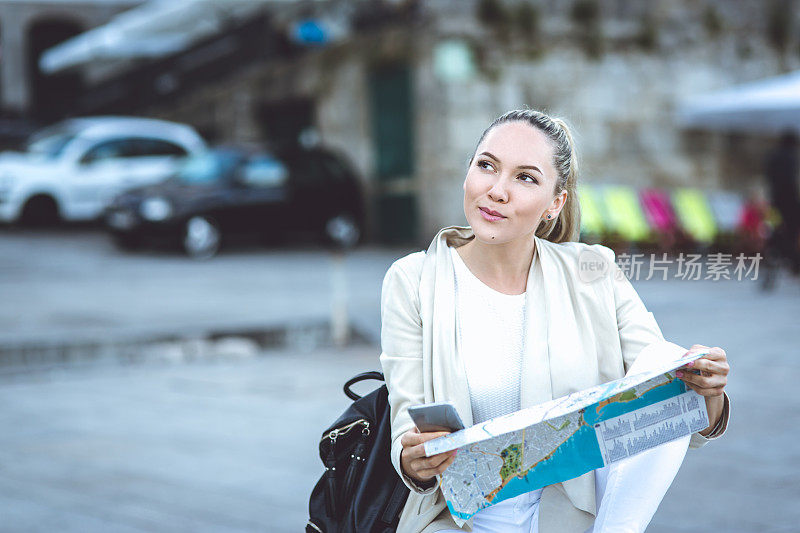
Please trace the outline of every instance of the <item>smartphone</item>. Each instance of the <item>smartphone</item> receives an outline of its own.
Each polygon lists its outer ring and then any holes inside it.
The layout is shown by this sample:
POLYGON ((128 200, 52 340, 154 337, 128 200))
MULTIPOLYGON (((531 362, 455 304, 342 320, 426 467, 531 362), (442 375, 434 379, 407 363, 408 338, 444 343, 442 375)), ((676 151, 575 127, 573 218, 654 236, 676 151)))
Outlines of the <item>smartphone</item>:
POLYGON ((428 404, 420 405, 409 407, 408 412, 420 432, 456 431, 464 429, 464 425, 452 402, 437 402, 428 404))

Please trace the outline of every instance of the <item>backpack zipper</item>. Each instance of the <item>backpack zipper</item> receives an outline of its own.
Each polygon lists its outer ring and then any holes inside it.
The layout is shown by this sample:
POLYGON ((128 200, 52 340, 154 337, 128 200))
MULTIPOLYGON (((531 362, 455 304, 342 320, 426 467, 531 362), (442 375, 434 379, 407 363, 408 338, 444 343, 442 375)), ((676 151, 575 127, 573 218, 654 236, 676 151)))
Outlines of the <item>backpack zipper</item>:
POLYGON ((369 430, 370 423, 365 419, 359 419, 341 427, 333 429, 329 433, 325 434, 321 440, 330 439, 332 444, 335 444, 338 437, 346 434, 358 425, 363 425, 362 433, 369 436, 370 428, 369 430))
MULTIPOLYGON (((336 456, 334 451, 337 439, 342 435, 348 434, 354 427, 363 426, 362 435, 365 438, 369 436, 369 422, 365 419, 359 419, 341 427, 332 430, 321 439, 322 443, 327 437, 331 444, 324 462, 326 471, 325 473, 326 487, 325 493, 326 497, 326 508, 329 516, 339 519, 341 495, 338 494, 337 487, 337 479, 342 475, 337 473, 337 465, 336 456)), ((359 453, 359 459, 353 462, 359 463, 362 461, 359 453)), ((353 468, 348 468, 349 472, 353 468)))
POLYGON ((355 485, 358 481, 367 459, 366 455, 367 449, 367 443, 369 439, 369 429, 367 425, 362 431, 358 442, 350 455, 350 460, 342 482, 343 488, 344 501, 350 501, 355 485))

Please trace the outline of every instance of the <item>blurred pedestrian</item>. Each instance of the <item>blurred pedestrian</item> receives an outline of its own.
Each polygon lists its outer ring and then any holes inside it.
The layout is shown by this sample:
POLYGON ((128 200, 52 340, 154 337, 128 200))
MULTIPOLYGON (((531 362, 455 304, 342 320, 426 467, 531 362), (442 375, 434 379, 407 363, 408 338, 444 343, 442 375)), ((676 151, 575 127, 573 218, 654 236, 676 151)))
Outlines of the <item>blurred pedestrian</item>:
POLYGON ((737 224, 737 232, 741 241, 737 245, 738 251, 747 255, 753 255, 757 253, 764 254, 767 239, 771 233, 771 222, 770 215, 771 207, 762 192, 753 188, 748 195, 741 210, 737 224))
POLYGON ((800 273, 800 193, 798 189, 798 175, 800 171, 800 161, 798 157, 798 134, 794 131, 790 130, 784 132, 780 137, 778 144, 768 155, 765 162, 765 174, 770 195, 770 202, 777 211, 781 220, 769 239, 766 261, 774 265, 776 259, 781 258, 787 259, 795 276, 800 273))
MULTIPOLYGON (((580 213, 577 195, 577 155, 571 131, 564 121, 533 110, 515 110, 498 117, 484 132, 469 163, 464 186, 463 207, 469 226, 450 226, 440 230, 426 252, 414 252, 394 262, 383 280, 381 361, 389 393, 392 429, 391 463, 411 491, 397 527, 399 533, 458 532, 440 488, 441 474, 457 459, 453 451, 425 458, 424 443, 442 433, 419 433, 408 414, 409 406, 439 401, 452 401, 466 426, 472 425, 624 376, 642 354, 687 353, 684 349, 665 340, 656 321, 614 261, 614 252, 605 246, 577 243, 580 213), (601 277, 583 280, 581 261, 604 261, 608 269, 590 269, 601 277)), ((725 389, 729 367, 724 350, 694 345, 691 349, 709 352, 689 365, 698 373, 680 371, 676 375, 705 398, 710 425, 699 432, 574 478, 495 503, 478 511, 468 522, 472 532, 582 533, 588 529, 643 532, 676 474, 688 447, 700 447, 725 432, 730 405, 725 389)))

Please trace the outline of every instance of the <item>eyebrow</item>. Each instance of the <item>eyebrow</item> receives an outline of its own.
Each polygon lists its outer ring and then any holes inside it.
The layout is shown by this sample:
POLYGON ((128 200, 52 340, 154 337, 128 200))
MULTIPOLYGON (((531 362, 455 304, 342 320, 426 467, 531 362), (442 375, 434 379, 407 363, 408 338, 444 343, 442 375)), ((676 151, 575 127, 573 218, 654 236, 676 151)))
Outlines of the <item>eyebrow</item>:
MULTIPOLYGON (((517 168, 522 169, 530 169, 535 170, 544 176, 544 174, 541 169, 540 170, 537 166, 531 165, 522 165, 517 167, 517 168)), ((479 155, 485 155, 499 162, 501 161, 497 158, 497 157, 492 154, 488 152, 483 152, 479 155)))

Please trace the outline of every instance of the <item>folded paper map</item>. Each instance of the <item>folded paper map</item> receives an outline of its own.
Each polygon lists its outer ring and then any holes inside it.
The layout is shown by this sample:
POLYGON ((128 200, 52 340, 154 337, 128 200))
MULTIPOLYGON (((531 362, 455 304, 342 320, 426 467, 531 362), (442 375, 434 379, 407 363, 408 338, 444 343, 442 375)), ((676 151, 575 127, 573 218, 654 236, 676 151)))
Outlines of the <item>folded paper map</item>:
POLYGON ((709 423, 704 399, 676 377, 674 370, 708 353, 700 352, 678 358, 669 358, 648 366, 648 370, 487 421, 425 443, 426 456, 458 449, 456 459, 442 476, 441 487, 451 514, 459 526, 482 508, 542 487, 574 478, 659 445, 707 428, 709 423))

